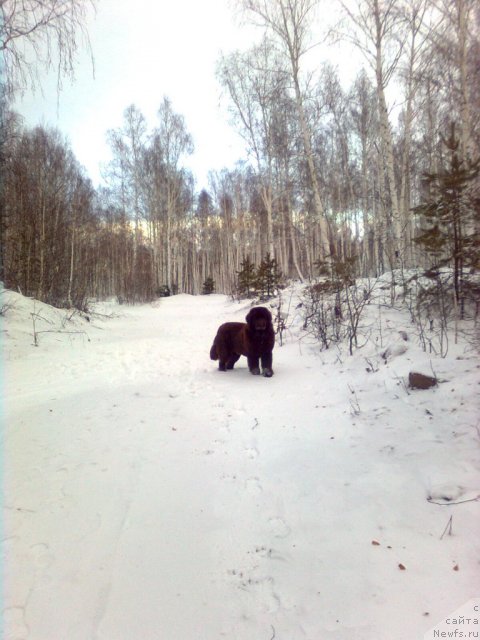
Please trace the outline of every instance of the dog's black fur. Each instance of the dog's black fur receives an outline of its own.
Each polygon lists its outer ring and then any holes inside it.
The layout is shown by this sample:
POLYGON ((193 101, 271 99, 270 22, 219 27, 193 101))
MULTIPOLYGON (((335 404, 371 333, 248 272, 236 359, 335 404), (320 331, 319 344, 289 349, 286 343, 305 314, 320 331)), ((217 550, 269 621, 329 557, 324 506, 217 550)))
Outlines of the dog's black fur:
POLYGON ((235 364, 242 355, 247 357, 248 365, 250 372, 255 375, 260 375, 260 362, 263 375, 270 378, 273 374, 272 363, 272 352, 275 342, 275 337, 270 310, 264 307, 253 307, 246 317, 246 323, 236 322, 227 322, 219 327, 210 351, 210 359, 219 361, 219 370, 224 371, 234 368, 235 364))

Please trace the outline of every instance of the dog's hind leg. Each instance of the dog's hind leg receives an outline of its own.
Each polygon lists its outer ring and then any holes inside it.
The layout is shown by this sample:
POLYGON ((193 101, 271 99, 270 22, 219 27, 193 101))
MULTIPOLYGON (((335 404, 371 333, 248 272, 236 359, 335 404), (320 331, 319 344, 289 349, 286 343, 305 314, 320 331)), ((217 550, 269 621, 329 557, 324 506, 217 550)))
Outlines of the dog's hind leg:
POLYGON ((226 363, 226 369, 229 370, 233 369, 236 362, 239 360, 240 356, 241 355, 236 354, 232 354, 229 358, 226 363))
POLYGON ((218 355, 219 363, 218 369, 221 371, 227 371, 229 361, 231 357, 231 352, 222 345, 217 347, 217 351, 218 355))

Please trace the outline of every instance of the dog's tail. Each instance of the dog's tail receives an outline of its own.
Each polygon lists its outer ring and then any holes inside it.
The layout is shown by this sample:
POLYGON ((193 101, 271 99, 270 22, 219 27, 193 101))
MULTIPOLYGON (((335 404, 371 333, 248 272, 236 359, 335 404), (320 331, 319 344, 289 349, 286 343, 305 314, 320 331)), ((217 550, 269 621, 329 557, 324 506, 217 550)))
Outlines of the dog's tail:
POLYGON ((210 359, 213 360, 218 360, 218 356, 217 349, 215 341, 214 342, 210 350, 210 359))

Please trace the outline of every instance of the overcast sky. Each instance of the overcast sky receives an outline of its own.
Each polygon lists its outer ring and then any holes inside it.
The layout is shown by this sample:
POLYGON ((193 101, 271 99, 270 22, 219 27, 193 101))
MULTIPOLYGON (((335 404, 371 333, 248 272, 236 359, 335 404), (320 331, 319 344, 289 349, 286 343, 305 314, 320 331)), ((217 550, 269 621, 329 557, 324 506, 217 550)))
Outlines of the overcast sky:
MULTIPOLYGON (((41 77, 42 91, 26 95, 14 106, 25 118, 28 127, 38 124, 55 126, 68 137, 76 156, 96 186, 101 180, 101 167, 110 157, 106 136, 107 129, 121 127, 125 108, 134 103, 146 117, 150 130, 156 125, 156 113, 165 95, 170 98, 174 110, 185 117, 186 125, 194 140, 195 153, 185 162, 197 178, 197 190, 207 186, 207 174, 210 169, 232 168, 237 160, 247 159, 240 136, 229 125, 225 98, 220 101, 221 89, 215 77, 216 64, 222 51, 226 53, 250 46, 261 34, 258 28, 241 25, 233 10, 234 0, 97 0, 97 10, 88 24, 88 29, 95 66, 94 76, 90 54, 86 47, 77 58, 75 82, 66 81, 58 97, 55 72, 41 77)), ((331 50, 324 49, 323 54, 316 47, 312 53, 314 69, 331 50)), ((337 60, 344 69, 352 64, 352 57, 337 54, 337 60)), ((319 28, 324 28, 328 3, 323 4, 319 28)))
POLYGON ((185 117, 187 127, 194 139, 196 153, 187 161, 198 180, 197 188, 207 187, 206 178, 208 170, 231 166, 244 155, 241 140, 228 124, 225 103, 220 108, 220 88, 215 77, 215 68, 220 52, 248 46, 254 36, 252 30, 238 25, 228 0, 97 0, 97 10, 88 27, 95 63, 95 78, 88 52, 84 50, 77 61, 75 82, 65 81, 58 101, 55 74, 42 76, 43 93, 28 94, 16 104, 16 109, 25 117, 27 125, 45 124, 54 125, 67 135, 77 158, 86 168, 95 185, 100 181, 100 163, 108 160, 109 152, 105 134, 108 129, 121 126, 124 108, 134 103, 148 119, 149 128, 156 125, 156 113, 165 94, 171 99, 174 110, 185 117))

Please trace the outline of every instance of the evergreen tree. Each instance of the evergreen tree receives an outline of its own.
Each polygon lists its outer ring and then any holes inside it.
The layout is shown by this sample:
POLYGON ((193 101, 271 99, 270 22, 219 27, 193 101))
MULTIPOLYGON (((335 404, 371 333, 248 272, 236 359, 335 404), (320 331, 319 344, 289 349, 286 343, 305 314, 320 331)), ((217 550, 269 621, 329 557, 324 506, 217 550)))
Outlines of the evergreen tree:
POLYGON ((212 277, 208 277, 203 284, 203 289, 202 291, 203 295, 208 295, 214 293, 215 289, 215 282, 212 277))
POLYGON ((212 198, 208 192, 203 188, 198 197, 197 208, 196 213, 199 218, 206 220, 208 219, 208 217, 214 214, 214 208, 212 198))
POLYGON ((355 283, 355 278, 357 258, 356 256, 342 258, 336 257, 329 257, 328 261, 319 259, 313 264, 318 270, 319 275, 327 278, 323 284, 326 291, 334 292, 336 293, 355 283))
POLYGON ((237 272, 237 296, 240 298, 250 297, 251 294, 255 293, 256 287, 256 271, 255 266, 251 261, 249 257, 246 257, 242 262, 240 271, 237 272))
POLYGON ((327 260, 318 259, 314 264, 318 270, 319 275, 325 279, 314 286, 314 290, 317 296, 328 295, 335 295, 335 302, 334 311, 336 318, 343 318, 342 292, 355 284, 355 277, 357 256, 346 257, 342 260, 340 257, 331 257, 327 260))
POLYGON ((453 266, 454 295, 462 317, 464 312, 464 302, 467 286, 465 275, 470 268, 477 269, 480 265, 479 209, 480 201, 472 186, 478 178, 480 170, 480 159, 466 162, 459 157, 459 141, 456 136, 454 123, 452 123, 449 139, 441 138, 448 152, 448 166, 434 174, 425 174, 425 184, 429 190, 429 197, 427 201, 413 209, 414 213, 421 216, 424 224, 423 230, 415 240, 431 258, 432 263, 425 275, 437 278, 441 267, 453 266))
POLYGON ((260 297, 262 299, 267 299, 273 296, 278 290, 280 286, 281 277, 276 260, 270 256, 268 252, 258 268, 256 276, 256 292, 260 297))

